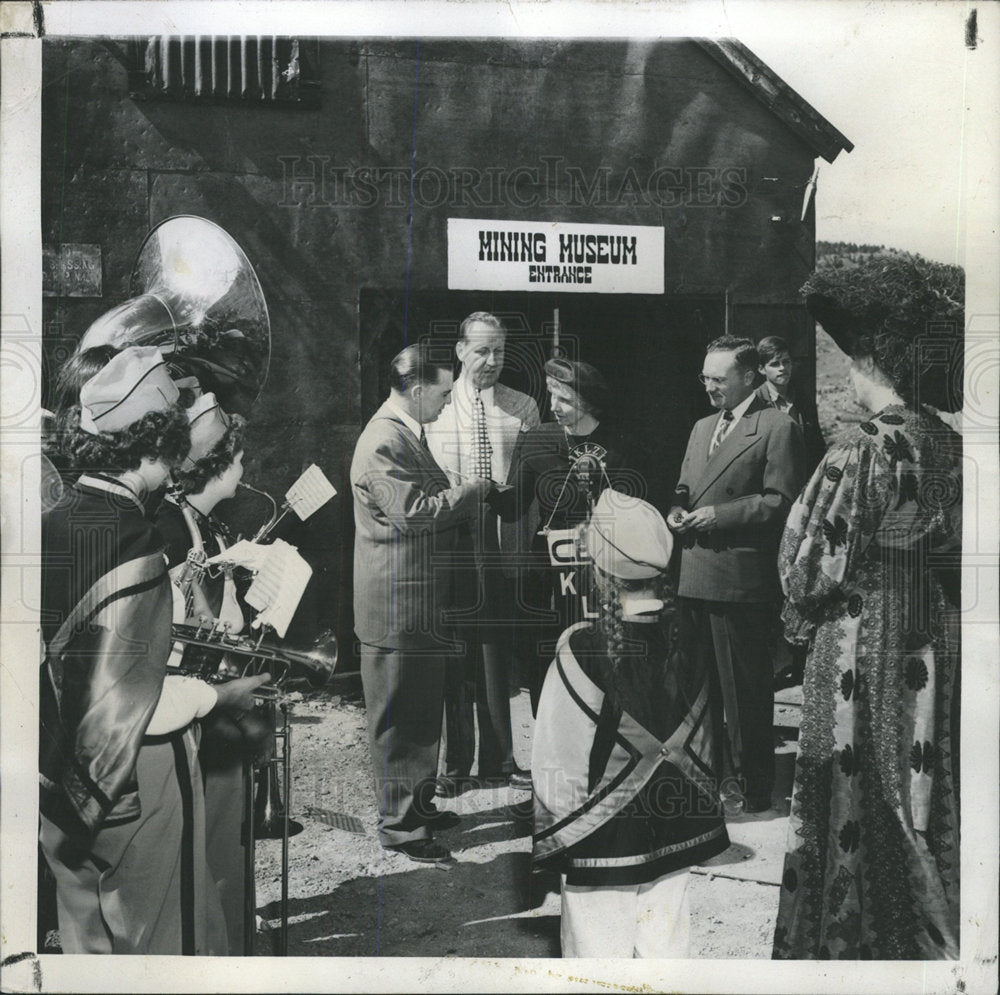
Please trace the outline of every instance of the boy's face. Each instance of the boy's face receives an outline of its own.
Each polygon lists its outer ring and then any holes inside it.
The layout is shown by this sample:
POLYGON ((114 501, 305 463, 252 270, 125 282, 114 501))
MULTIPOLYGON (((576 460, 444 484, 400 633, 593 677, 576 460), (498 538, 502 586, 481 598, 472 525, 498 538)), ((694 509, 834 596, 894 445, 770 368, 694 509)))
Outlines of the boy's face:
POLYGON ((759 368, 759 372, 764 375, 768 382, 779 388, 786 387, 790 382, 794 365, 789 353, 785 352, 776 355, 765 364, 759 368))

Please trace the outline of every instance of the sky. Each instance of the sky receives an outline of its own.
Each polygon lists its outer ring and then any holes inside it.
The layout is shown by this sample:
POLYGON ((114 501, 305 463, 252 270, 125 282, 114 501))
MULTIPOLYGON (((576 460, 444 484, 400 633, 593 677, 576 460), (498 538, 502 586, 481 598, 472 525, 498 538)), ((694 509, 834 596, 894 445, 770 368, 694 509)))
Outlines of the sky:
POLYGON ((985 90, 971 85, 982 80, 981 64, 990 57, 996 66, 996 37, 987 37, 974 52, 965 47, 965 23, 970 5, 958 0, 939 2, 856 3, 851 1, 741 3, 737 0, 725 6, 733 33, 856 145, 829 165, 821 160, 817 196, 817 238, 884 244, 943 262, 963 262, 960 216, 961 179, 972 142, 978 155, 996 146, 979 145, 986 136, 971 130, 963 109, 969 101, 996 100, 996 76, 985 90))

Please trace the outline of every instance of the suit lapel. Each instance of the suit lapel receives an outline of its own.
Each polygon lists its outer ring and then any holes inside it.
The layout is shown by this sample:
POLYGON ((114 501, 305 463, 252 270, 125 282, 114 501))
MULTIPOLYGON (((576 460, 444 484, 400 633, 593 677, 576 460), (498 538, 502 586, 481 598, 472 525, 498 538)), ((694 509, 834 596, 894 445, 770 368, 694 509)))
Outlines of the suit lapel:
POLYGON ((431 451, 425 449, 413 432, 398 416, 392 407, 385 403, 377 413, 375 417, 383 417, 391 421, 398 435, 400 442, 400 463, 404 465, 403 454, 404 447, 408 448, 413 462, 432 476, 436 482, 447 488, 451 486, 445 471, 439 465, 431 451))
POLYGON ((522 426, 521 418, 509 410, 515 406, 515 399, 510 396, 511 392, 501 384, 497 384, 494 389, 494 417, 500 443, 499 451, 494 454, 499 457, 499 470, 498 479, 503 482, 509 475, 512 453, 522 426))
POLYGON ((707 455, 715 425, 714 419, 709 419, 707 425, 708 429, 704 449, 707 459, 702 474, 690 494, 689 501, 692 505, 728 467, 737 458, 759 440, 759 420, 761 411, 769 406, 758 397, 750 406, 736 425, 732 428, 712 455, 707 455))

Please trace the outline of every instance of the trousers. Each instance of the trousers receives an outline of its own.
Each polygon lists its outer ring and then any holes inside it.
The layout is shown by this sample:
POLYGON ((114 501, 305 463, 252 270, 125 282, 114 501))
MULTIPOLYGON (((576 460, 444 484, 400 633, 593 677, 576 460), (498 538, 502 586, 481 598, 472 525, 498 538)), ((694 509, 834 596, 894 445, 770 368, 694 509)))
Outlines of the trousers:
POLYGON ((427 652, 419 653, 374 646, 361 643, 361 671, 376 795, 380 819, 379 832, 383 847, 432 837, 426 820, 431 811, 441 731, 446 663, 443 658, 427 652))
POLYGON ((741 790, 751 801, 769 804, 774 782, 773 693, 773 667, 770 650, 777 605, 770 603, 719 602, 679 598, 681 637, 691 658, 709 660, 710 702, 714 732, 712 766, 722 782, 735 775, 741 790))
POLYGON ((139 751, 136 770, 142 814, 137 819, 99 829, 86 852, 42 814, 39 841, 56 882, 60 941, 64 953, 197 955, 225 955, 229 950, 219 895, 206 863, 204 801, 194 732, 190 730, 148 739, 139 751))
POLYGON ((689 869, 684 869, 663 875, 652 882, 630 885, 596 886, 568 885, 562 874, 561 913, 561 944, 563 957, 596 958, 665 958, 682 959, 690 956, 689 869))

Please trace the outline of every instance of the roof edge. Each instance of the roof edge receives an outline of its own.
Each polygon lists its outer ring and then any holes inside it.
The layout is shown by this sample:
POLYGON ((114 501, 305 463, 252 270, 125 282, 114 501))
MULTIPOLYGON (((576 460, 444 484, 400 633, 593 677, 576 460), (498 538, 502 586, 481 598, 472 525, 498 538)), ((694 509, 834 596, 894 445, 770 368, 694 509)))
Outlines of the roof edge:
POLYGON ((736 39, 692 38, 694 42, 714 61, 722 66, 752 92, 756 98, 781 120, 801 139, 828 162, 832 163, 841 151, 851 152, 855 145, 839 131, 749 49, 736 39))

